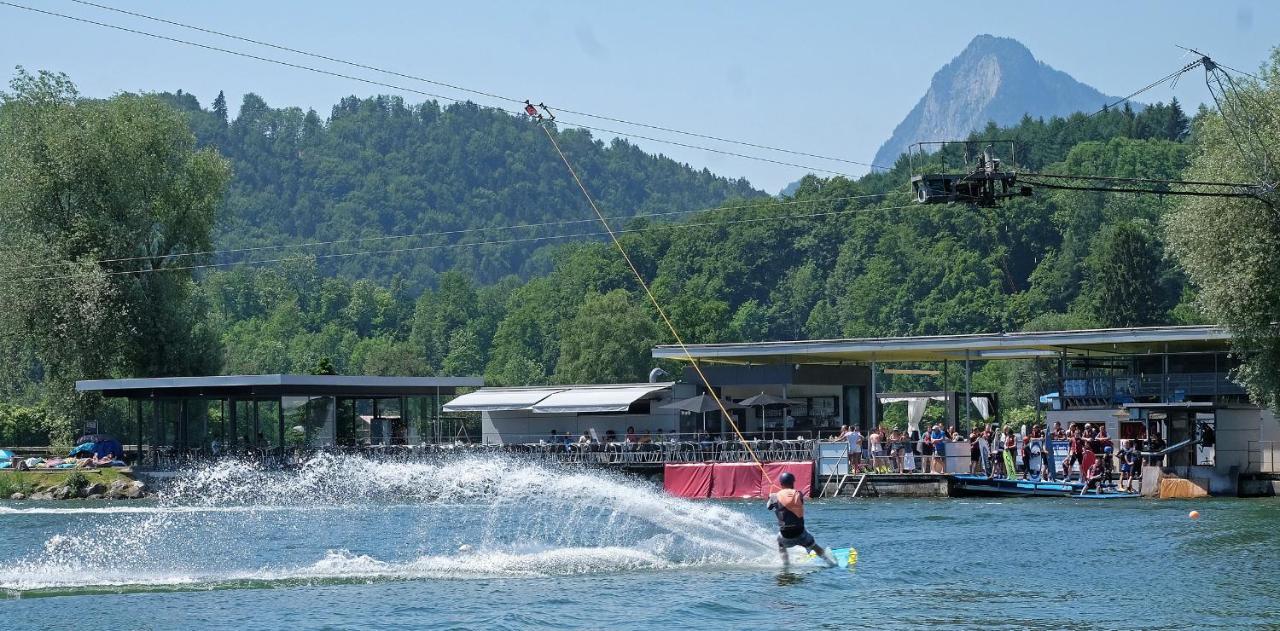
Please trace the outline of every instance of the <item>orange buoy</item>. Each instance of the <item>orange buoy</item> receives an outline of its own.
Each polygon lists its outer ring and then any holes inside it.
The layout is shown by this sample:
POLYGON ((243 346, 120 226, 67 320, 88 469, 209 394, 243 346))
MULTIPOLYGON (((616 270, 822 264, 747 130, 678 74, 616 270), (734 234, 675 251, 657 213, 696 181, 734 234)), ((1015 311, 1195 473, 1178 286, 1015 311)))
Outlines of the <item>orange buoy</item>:
POLYGON ((1200 513, 1196 510, 1192 510, 1189 514, 1189 518, 1194 519, 1192 520, 1197 519, 1200 517, 1200 513))

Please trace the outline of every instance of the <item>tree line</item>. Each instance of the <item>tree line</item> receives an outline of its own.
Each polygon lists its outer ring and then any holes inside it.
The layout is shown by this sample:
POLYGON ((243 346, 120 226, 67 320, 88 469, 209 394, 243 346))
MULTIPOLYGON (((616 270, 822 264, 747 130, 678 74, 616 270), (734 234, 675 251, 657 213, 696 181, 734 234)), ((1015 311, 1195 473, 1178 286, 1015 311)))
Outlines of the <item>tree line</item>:
MULTIPOLYGON (((0 445, 21 428, 67 426, 85 404, 68 390, 74 378, 225 373, 332 372, 351 374, 483 375, 491 385, 642 380, 652 365, 651 346, 672 341, 612 246, 593 236, 564 242, 334 257, 301 248, 273 264, 201 268, 200 264, 229 262, 216 255, 180 256, 218 248, 274 246, 336 237, 567 220, 569 207, 588 212, 524 120, 474 106, 407 105, 394 98, 344 99, 327 120, 294 109, 272 110, 251 94, 231 121, 223 98, 206 111, 189 94, 121 95, 105 100, 82 99, 62 75, 19 73, 0 106, 0 252, 4 256, 0 340, 5 357, 0 410, 0 445)), ((912 204, 905 157, 890 170, 855 179, 804 177, 789 197, 764 197, 747 185, 645 154, 625 143, 602 144, 580 129, 556 132, 609 215, 622 216, 623 244, 687 341, 697 343, 1224 322, 1256 348, 1273 349, 1261 319, 1277 320, 1272 255, 1239 259, 1234 243, 1275 238, 1280 231, 1258 200, 1191 200, 1080 191, 1044 191, 991 208, 912 204), (716 208, 660 220, 636 216, 704 207, 716 208)), ((1024 169, 1063 174, 1258 180, 1266 169, 1241 157, 1218 113, 1202 109, 1190 118, 1173 102, 987 128, 971 138, 1017 140, 1024 169)), ((973 388, 1000 391, 1007 406, 1034 402, 1034 367, 1022 362, 990 362, 976 375, 973 388)), ((1278 119, 1276 63, 1250 89, 1249 105, 1278 119)), ((1244 373, 1261 401, 1278 387, 1264 377, 1269 354, 1255 352, 1244 373)), ((440 246, 473 238, 463 234, 433 237, 440 246)), ((359 241, 344 252, 380 249, 359 241)))

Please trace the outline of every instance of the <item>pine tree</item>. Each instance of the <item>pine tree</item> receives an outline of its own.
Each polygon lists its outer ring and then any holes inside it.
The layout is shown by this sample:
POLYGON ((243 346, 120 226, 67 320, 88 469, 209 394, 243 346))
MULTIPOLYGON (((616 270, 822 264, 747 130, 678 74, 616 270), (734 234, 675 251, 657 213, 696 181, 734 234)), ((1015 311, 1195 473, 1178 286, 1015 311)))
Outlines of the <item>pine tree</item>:
POLYGON ((224 128, 228 123, 228 110, 224 93, 220 90, 212 105, 214 113, 224 128))
POLYGON ((1181 141, 1185 139, 1189 131, 1189 121, 1175 97, 1171 101, 1168 107, 1167 117, 1165 122, 1164 137, 1169 140, 1174 141, 1181 141))

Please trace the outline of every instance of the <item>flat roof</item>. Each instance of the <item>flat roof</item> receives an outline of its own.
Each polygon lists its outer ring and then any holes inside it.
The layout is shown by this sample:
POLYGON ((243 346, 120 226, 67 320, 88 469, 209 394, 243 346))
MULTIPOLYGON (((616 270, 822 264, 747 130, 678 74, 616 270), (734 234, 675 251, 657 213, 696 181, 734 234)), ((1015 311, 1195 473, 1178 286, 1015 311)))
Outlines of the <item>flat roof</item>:
MULTIPOLYGON (((742 364, 878 362, 911 362, 957 360, 1025 359, 1039 357, 1055 357, 1064 352, 1068 357, 1202 352, 1227 350, 1231 338, 1225 329, 1215 326, 1198 325, 1033 332, 816 340, 688 345, 689 353, 696 359, 711 362, 742 364)), ((653 349, 652 356, 659 359, 687 359, 683 350, 677 345, 662 345, 653 349)))
POLYGON ((483 386, 483 379, 479 377, 393 377, 371 376, 273 374, 269 375, 235 375, 192 377, 139 378, 91 380, 76 381, 77 392, 99 392, 108 397, 208 397, 212 398, 233 397, 270 397, 298 395, 371 396, 417 396, 437 394, 454 394, 458 388, 474 388, 483 386))

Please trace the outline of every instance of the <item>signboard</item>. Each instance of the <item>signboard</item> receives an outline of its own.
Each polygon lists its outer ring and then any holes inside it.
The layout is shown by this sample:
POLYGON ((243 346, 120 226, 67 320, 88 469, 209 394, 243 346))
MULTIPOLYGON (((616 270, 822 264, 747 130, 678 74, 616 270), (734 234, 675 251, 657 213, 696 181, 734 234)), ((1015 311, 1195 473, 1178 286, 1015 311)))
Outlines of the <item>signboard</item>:
MULTIPOLYGON (((1062 464, 1066 462, 1070 453, 1070 443, 1066 440, 1051 440, 1050 443, 1053 456, 1053 464, 1055 468, 1054 475, 1060 474, 1062 464)), ((1080 471, 1078 463, 1072 465, 1071 472, 1076 473, 1080 471)))
POLYGON ((817 444, 818 476, 843 475, 848 474, 848 441, 838 442, 821 442, 817 444))

